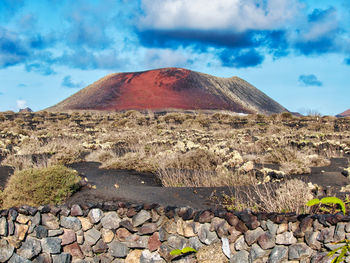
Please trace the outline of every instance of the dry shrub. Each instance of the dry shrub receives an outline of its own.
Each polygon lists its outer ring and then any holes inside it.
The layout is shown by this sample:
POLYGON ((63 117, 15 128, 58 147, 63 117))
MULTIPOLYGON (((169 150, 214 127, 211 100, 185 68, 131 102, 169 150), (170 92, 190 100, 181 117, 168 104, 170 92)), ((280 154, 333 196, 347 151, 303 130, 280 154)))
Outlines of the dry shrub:
POLYGON ((213 177, 216 176, 212 173, 201 170, 184 170, 169 168, 163 168, 158 168, 157 175, 161 181, 163 186, 168 187, 209 187, 217 185, 213 183, 213 177))
POLYGON ((205 170, 201 169, 192 169, 180 168, 180 164, 175 168, 169 168, 168 163, 160 163, 156 173, 158 177, 162 182, 163 186, 170 187, 209 187, 246 185, 259 183, 258 182, 252 172, 245 172, 238 170, 231 170, 223 169, 225 170, 216 169, 215 171, 208 169, 205 170))
POLYGON ((167 123, 180 124, 181 124, 187 119, 190 117, 189 115, 184 113, 178 112, 173 112, 171 113, 167 113, 166 115, 162 116, 159 117, 159 121, 163 121, 167 123))
POLYGON ((168 168, 183 169, 192 170, 203 170, 209 171, 214 170, 221 163, 221 159, 217 155, 212 152, 205 149, 193 149, 183 154, 178 152, 174 152, 173 154, 169 154, 164 156, 165 157, 161 162, 168 168))
POLYGON ((117 155, 112 150, 108 149, 99 149, 88 154, 85 158, 85 160, 91 162, 95 162, 106 163, 115 158, 117 158, 117 155))
POLYGON ((224 203, 226 207, 240 210, 248 208, 256 211, 269 212, 278 212, 282 213, 291 212, 296 212, 297 214, 309 212, 309 207, 305 204, 314 197, 312 191, 305 182, 298 179, 291 179, 278 184, 270 184, 254 185, 246 190, 236 189, 231 196, 226 196, 224 203))
POLYGON ((281 165, 281 170, 287 174, 291 175, 298 174, 306 174, 311 172, 311 167, 327 166, 331 163, 328 159, 309 150, 305 150, 305 151, 290 147, 279 148, 274 146, 264 157, 263 159, 265 163, 273 163, 281 165))
POLYGON ((27 204, 25 205, 37 206, 50 203, 57 204, 61 203, 75 191, 77 190, 79 186, 80 178, 77 171, 58 165, 45 168, 26 169, 21 171, 16 171, 9 179, 2 194, 2 204, 4 208, 7 208, 27 204))
POLYGON ((117 169, 134 170, 142 172, 155 172, 157 168, 157 163, 153 162, 152 158, 148 157, 146 152, 144 151, 138 151, 134 152, 129 152, 122 156, 123 157, 118 157, 114 159, 111 159, 103 163, 101 167, 103 168, 110 169, 117 169))
POLYGON ((0 163, 3 165, 11 166, 12 167, 16 170, 20 170, 32 168, 42 168, 47 167, 50 163, 50 161, 48 157, 44 155, 39 158, 32 155, 33 154, 25 155, 20 155, 10 154, 6 156, 6 158, 0 163))

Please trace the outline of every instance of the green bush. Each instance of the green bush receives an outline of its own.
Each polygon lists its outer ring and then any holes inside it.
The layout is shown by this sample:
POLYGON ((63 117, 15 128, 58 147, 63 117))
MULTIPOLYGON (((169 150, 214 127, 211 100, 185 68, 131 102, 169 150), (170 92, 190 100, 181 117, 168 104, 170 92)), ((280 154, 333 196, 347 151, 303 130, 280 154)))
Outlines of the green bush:
POLYGON ((27 169, 20 171, 16 171, 10 178, 2 194, 2 204, 4 208, 7 208, 15 206, 25 205, 38 206, 44 204, 58 204, 63 201, 79 188, 80 177, 78 176, 78 172, 61 165, 57 165, 46 168, 39 168, 27 169))

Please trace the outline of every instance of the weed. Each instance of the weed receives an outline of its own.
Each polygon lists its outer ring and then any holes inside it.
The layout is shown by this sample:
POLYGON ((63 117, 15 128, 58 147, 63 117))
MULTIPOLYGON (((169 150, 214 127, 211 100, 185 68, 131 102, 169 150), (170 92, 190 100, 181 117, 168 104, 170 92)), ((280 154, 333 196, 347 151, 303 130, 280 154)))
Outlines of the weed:
POLYGON ((9 179, 2 194, 3 207, 6 208, 25 204, 33 206, 37 206, 50 203, 59 204, 79 188, 80 178, 75 170, 70 169, 60 165, 57 165, 46 168, 37 168, 27 169, 20 171, 16 171, 9 179))

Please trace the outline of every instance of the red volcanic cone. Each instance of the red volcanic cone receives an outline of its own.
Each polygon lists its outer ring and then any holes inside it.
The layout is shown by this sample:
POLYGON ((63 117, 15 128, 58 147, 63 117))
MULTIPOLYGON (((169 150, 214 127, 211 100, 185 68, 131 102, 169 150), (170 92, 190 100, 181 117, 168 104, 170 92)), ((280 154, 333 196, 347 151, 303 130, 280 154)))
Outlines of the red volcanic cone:
POLYGON ((172 109, 189 109, 228 110, 236 112, 249 113, 276 113, 288 111, 286 109, 263 93, 245 81, 237 77, 229 78, 220 78, 184 69, 176 68, 166 68, 141 72, 111 74, 90 85, 63 101, 48 109, 57 111, 64 110, 123 110, 136 109, 140 110, 149 109, 157 110, 172 109))

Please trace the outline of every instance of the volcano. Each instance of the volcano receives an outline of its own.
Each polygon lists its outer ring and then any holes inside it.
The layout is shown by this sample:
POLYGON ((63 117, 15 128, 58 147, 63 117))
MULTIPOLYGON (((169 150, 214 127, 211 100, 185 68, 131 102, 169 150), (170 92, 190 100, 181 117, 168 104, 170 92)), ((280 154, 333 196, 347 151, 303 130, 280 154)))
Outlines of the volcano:
POLYGON ((227 110, 242 113, 256 113, 269 114, 289 111, 278 103, 250 84, 242 79, 237 77, 227 78, 221 78, 181 68, 165 68, 140 72, 118 73, 109 75, 99 80, 76 93, 54 106, 47 109, 53 111, 80 110, 107 110, 112 111, 137 109, 138 110, 144 110, 148 109, 155 110, 177 109, 190 110, 227 110))
POLYGON ((335 116, 338 117, 350 117, 350 109, 348 109, 348 110, 341 113, 335 116))

